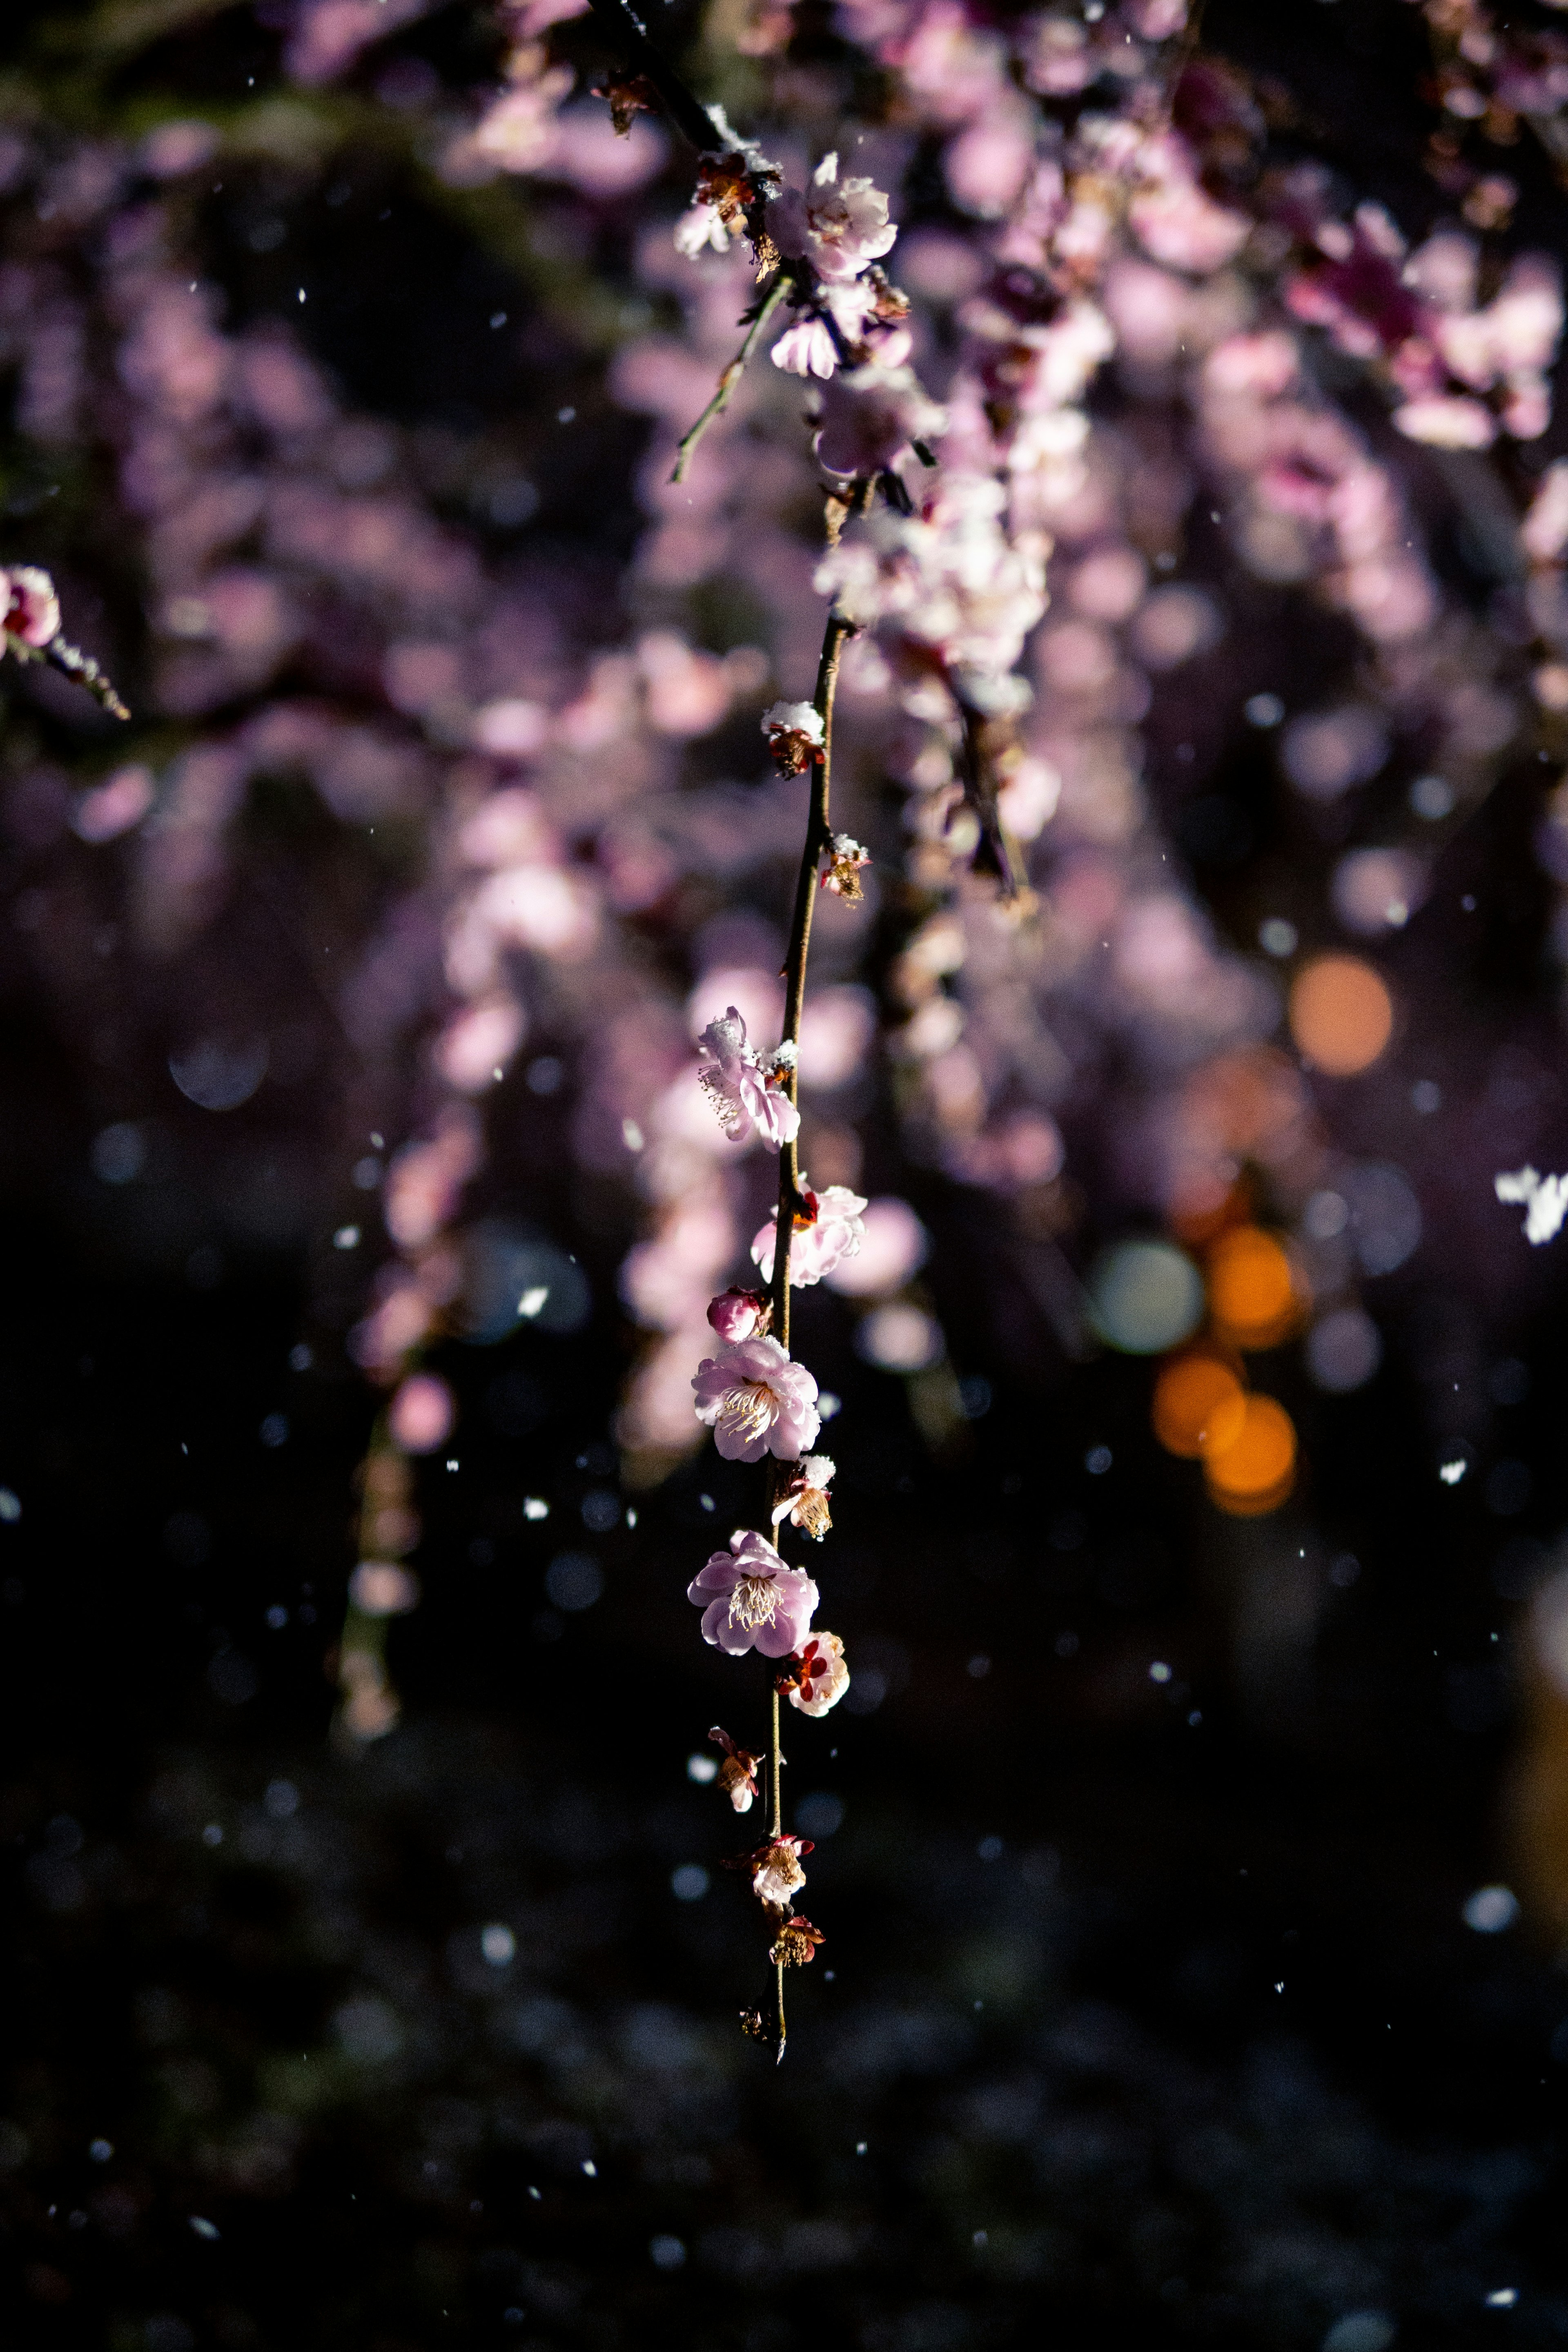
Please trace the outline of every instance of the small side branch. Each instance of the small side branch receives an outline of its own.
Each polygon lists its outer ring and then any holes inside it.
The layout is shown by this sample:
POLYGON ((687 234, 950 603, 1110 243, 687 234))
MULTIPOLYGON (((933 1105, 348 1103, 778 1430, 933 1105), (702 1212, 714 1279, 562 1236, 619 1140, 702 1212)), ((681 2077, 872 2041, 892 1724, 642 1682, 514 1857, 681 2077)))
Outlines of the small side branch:
POLYGON ((670 481, 677 485, 684 479, 689 462, 710 425, 725 410, 767 326, 792 281, 788 272, 780 270, 761 299, 751 326, 735 358, 722 370, 715 394, 679 443, 670 481))
POLYGON ((626 0, 588 0, 593 14, 605 28, 634 71, 646 77, 658 93, 672 122, 700 155, 722 152, 726 142, 710 116, 649 37, 645 25, 626 0))

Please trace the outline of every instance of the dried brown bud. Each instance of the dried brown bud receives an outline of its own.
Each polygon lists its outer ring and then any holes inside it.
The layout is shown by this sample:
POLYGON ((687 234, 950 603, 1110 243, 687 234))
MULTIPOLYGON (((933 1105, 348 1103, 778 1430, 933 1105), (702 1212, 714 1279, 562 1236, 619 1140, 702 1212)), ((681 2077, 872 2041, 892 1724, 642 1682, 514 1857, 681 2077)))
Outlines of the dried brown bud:
POLYGON ((627 135, 636 114, 645 111, 656 112, 658 106, 658 92, 646 76, 612 71, 603 83, 595 87, 591 94, 605 99, 609 103, 614 131, 618 136, 627 135))
POLYGON ((807 1964, 814 1959, 816 1948, 826 1941, 826 1937, 803 1916, 795 1916, 785 1921, 769 1952, 769 1958, 775 1965, 800 1966, 807 1964))

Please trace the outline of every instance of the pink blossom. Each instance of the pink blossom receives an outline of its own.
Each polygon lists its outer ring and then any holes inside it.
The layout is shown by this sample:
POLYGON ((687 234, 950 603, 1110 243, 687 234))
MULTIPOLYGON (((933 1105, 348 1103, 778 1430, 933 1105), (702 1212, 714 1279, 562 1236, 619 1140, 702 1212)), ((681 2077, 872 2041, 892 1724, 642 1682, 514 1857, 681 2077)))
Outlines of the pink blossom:
POLYGON ((770 355, 773 365, 782 371, 805 377, 814 374, 823 380, 832 377, 837 363, 837 353, 829 330, 819 317, 810 314, 787 329, 773 346, 770 355))
POLYGON ((918 441, 938 435, 945 424, 945 412, 930 399, 910 369, 861 367, 835 376, 823 394, 822 424, 815 443, 818 457, 826 469, 841 475, 861 477, 885 472, 918 441))
POLYGON ((396 1391, 388 1408, 388 1430, 398 1446, 408 1454, 425 1454, 437 1450, 449 1436, 457 1421, 457 1402, 448 1383, 436 1375, 417 1372, 403 1381, 396 1391))
POLYGON ((493 1082, 521 1045, 527 1026, 524 1010, 512 997, 499 994, 484 998, 457 1013, 437 1042, 433 1056, 443 1077, 459 1093, 478 1094, 493 1082))
POLYGON ((728 1345, 735 1345, 765 1330, 770 1307, 765 1295, 760 1291, 732 1286, 711 1300, 707 1310, 707 1319, 721 1341, 728 1345))
POLYGON ((37 650, 47 646, 60 631, 60 608, 52 579, 47 572, 35 566, 20 566, 0 572, 0 592, 5 599, 3 626, 5 634, 37 650))
POLYGON ((806 194, 788 189, 767 206, 767 226, 781 252, 792 258, 809 257, 822 279, 849 280, 892 248, 898 231, 888 220, 889 201, 867 177, 849 177, 839 184, 837 153, 830 152, 817 166, 806 194))
MULTIPOLYGON (((826 1186, 819 1194, 809 1191, 802 1175, 801 1195, 805 1207, 796 1212, 789 1257, 791 1288, 815 1286, 859 1250, 865 1231, 861 1217, 868 1202, 845 1186, 826 1186)), ((773 1280, 776 1210, 754 1237, 751 1254, 766 1284, 773 1280)))
POLYGON ((418 1580, 412 1572, 392 1561, 361 1560, 350 1578, 349 1593, 352 1603, 364 1615, 378 1617, 406 1613, 417 1606, 420 1591, 418 1580))
POLYGON ((77 803, 71 817, 72 829, 84 840, 97 845, 118 837, 136 826, 153 806, 155 796, 154 778, 147 768, 139 764, 121 769, 102 783, 84 794, 77 803))
POLYGON ((781 1675, 780 1681, 793 1706, 814 1718, 826 1714, 838 1700, 850 1685, 850 1674, 845 1660, 843 1640, 830 1633, 816 1632, 786 1672, 788 1679, 781 1675))
POLYGON ((1393 421, 1397 430, 1410 439, 1438 447, 1451 449, 1489 447, 1496 438, 1496 420, 1479 400, 1454 395, 1438 395, 1406 402, 1394 412, 1393 421))
POLYGON ((799 1112, 782 1087, 777 1070, 765 1070, 747 1043, 745 1022, 735 1006, 730 1005, 724 1015, 709 1023, 700 1041, 700 1052, 706 1057, 699 1070, 699 1080, 727 1135, 736 1140, 745 1134, 749 1123, 770 1148, 780 1149, 799 1132, 799 1112))
POLYGON ((801 1648, 820 1595, 812 1579, 784 1563, 771 1542, 756 1531, 738 1529, 731 1536, 729 1551, 715 1551, 689 1588, 688 1600, 702 1610, 701 1632, 705 1642, 736 1656, 754 1647, 764 1657, 784 1658, 801 1648))
POLYGON ((713 203, 696 203, 677 222, 672 236, 677 250, 689 259, 694 259, 709 247, 721 254, 728 250, 731 240, 719 207, 713 203))
POLYGON ((816 1381, 805 1367, 794 1361, 776 1339, 754 1336, 703 1360, 692 1382, 698 1420, 713 1428, 718 1452, 726 1459, 759 1463, 769 1451, 781 1460, 796 1460, 814 1444, 820 1427, 816 1381))
POLYGON ((862 1222, 864 1237, 858 1254, 843 1259, 827 1278, 831 1287, 844 1296, 872 1297, 895 1292, 919 1269, 929 1251, 929 1236, 910 1206, 897 1195, 876 1199, 867 1206, 862 1222))
POLYGON ((1558 562, 1568 546, 1568 460, 1559 459, 1545 468, 1520 533, 1526 552, 1537 564, 1558 562))

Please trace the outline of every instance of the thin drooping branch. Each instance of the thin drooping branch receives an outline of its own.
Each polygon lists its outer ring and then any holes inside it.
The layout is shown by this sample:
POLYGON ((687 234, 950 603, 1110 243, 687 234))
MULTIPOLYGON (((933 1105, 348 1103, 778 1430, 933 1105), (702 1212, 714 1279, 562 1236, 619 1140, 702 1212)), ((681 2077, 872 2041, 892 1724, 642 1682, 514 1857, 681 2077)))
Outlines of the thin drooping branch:
POLYGON ((708 427, 725 410, 771 319, 793 281, 791 272, 782 268, 759 301, 752 324, 735 358, 722 371, 714 395, 679 443, 670 479, 674 485, 682 482, 689 460, 708 427))
MULTIPOLYGON (((786 993, 784 1035, 785 1066, 783 1082, 793 1105, 798 1095, 798 1048, 812 923, 821 857, 831 845, 830 810, 833 711, 842 647, 855 626, 835 610, 826 622, 813 705, 824 727, 819 756, 812 764, 810 799, 784 971, 786 993)), ((790 1258, 795 1213, 800 1200, 798 1150, 794 1139, 782 1147, 772 1286, 773 1334, 787 1351, 790 1342, 790 1258)), ((780 1700, 776 1679, 772 1674, 769 1776, 772 1839, 782 1837, 782 1756, 780 1700)), ((776 2063, 782 2062, 786 2042, 784 1959, 776 1964, 776 2063)), ((782 1470, 769 1458, 765 1474, 765 1507, 771 1522, 782 1470)))
MULTIPOLYGON (((784 974, 786 995, 783 1043, 791 1054, 782 1080, 792 1105, 798 1097, 797 1055, 809 945, 820 859, 831 845, 830 811, 833 711, 841 653, 855 625, 835 610, 826 622, 813 705, 824 724, 820 757, 813 763, 811 799, 799 870, 784 974)), ((787 1350, 790 1343, 790 1259, 795 1215, 800 1201, 797 1143, 793 1139, 782 1148, 772 1294, 772 1332, 787 1350)))
MULTIPOLYGON (((771 1840, 776 1843, 782 1835, 782 1784, 781 1705, 776 1677, 771 1676, 770 1767, 771 1802, 771 1840)), ((784 1961, 781 1958, 775 1964, 776 1990, 776 2027, 775 2064, 782 2063, 787 2038, 784 1988, 784 1961)))

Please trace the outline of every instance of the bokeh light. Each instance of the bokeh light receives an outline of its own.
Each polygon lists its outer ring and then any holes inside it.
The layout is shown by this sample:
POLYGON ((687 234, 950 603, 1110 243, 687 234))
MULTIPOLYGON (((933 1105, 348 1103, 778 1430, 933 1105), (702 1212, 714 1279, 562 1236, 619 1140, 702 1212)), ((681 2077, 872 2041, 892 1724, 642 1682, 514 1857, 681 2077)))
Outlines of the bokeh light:
POLYGON ((1326 1076, 1351 1076, 1369 1068, 1385 1050, 1394 1031, 1394 1004, 1387 987, 1373 968, 1359 957, 1335 953, 1314 958, 1299 974, 1290 990, 1289 1014, 1291 1035, 1305 1059, 1326 1076))
POLYGON ((1239 1438, 1245 1426, 1247 1398, 1240 1380, 1228 1365, 1210 1353, 1194 1351, 1173 1358, 1162 1368, 1154 1388, 1152 1414, 1155 1435, 1167 1451, 1184 1458, 1196 1458, 1211 1450, 1223 1451, 1239 1438))
POLYGON ((1129 1354, 1156 1354, 1176 1345, 1195 1328, 1204 1312, 1204 1285, 1196 1266, 1185 1253, 1168 1243, 1141 1240, 1119 1244, 1100 1255, 1091 1272, 1089 1286, 1097 1328, 1110 1345, 1129 1354))
POLYGON ((1243 1225, 1222 1234, 1209 1251, 1206 1270, 1210 1309, 1216 1327, 1236 1346, 1254 1349, 1273 1346, 1288 1335, 1301 1311, 1298 1282, 1289 1256, 1279 1241, 1256 1225, 1243 1225))
POLYGON ((1277 1508, 1289 1496, 1293 1486, 1297 1457, 1297 1434, 1289 1414, 1274 1398, 1251 1394, 1247 1398, 1240 1432, 1230 1444, 1205 1453, 1205 1480, 1214 1502, 1233 1517, 1259 1516, 1277 1508))

